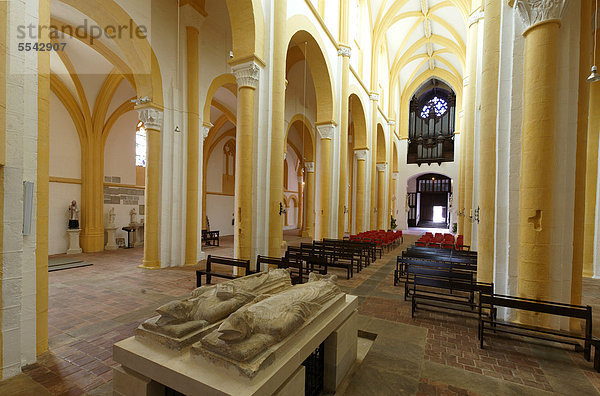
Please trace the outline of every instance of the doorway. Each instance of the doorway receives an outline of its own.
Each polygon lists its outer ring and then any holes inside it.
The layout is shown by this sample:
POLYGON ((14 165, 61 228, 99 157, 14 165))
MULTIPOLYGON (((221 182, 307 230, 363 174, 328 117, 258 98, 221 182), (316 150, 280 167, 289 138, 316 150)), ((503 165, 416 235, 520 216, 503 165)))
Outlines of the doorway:
POLYGON ((449 222, 448 214, 449 200, 449 196, 451 192, 451 179, 445 176, 438 174, 427 174, 417 178, 417 198, 419 202, 419 213, 417 227, 438 228, 448 228, 449 222))

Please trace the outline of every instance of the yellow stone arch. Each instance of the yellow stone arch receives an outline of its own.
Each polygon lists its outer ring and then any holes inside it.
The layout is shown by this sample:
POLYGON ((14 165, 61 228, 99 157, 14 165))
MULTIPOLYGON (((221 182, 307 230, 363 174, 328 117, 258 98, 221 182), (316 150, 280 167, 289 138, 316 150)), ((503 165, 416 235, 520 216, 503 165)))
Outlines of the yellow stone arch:
MULTIPOLYGON (((311 125, 309 119, 305 118, 303 114, 296 114, 291 118, 289 122, 286 130, 284 142, 288 142, 292 146, 288 141, 288 135, 291 128, 294 124, 300 123, 307 132, 308 130, 308 135, 309 141, 305 143, 303 155, 306 161, 310 162, 314 161, 315 145, 315 141, 314 132, 311 125)), ((302 160, 302 157, 299 158, 302 160)))
MULTIPOLYGON (((300 15, 293 15, 287 22, 287 31, 288 53, 289 51, 291 42, 298 43, 307 43, 305 56, 307 61, 308 67, 312 77, 315 88, 317 113, 316 118, 316 123, 330 123, 335 120, 335 103, 333 89, 331 67, 324 50, 325 46, 321 38, 321 34, 307 17, 300 15)), ((304 45, 298 45, 299 49, 304 52, 304 45)))
POLYGON ((349 108, 352 113, 354 128, 354 148, 357 149, 368 148, 367 137, 367 125, 364 107, 361 99, 360 98, 360 93, 357 87, 351 85, 350 90, 350 94, 348 100, 350 99, 349 108))
MULTIPOLYGON (((234 75, 230 73, 225 73, 216 77, 211 83, 208 89, 204 106, 203 113, 203 123, 210 123, 210 110, 214 96, 217 90, 221 87, 231 84, 237 87, 237 82, 234 75)), ((236 121, 231 121, 234 123, 236 121)), ((222 112, 226 113, 225 111, 222 112)))
POLYGON ((377 150, 376 155, 377 163, 383 163, 387 162, 387 154, 386 149, 387 145, 386 138, 383 128, 382 124, 378 121, 377 128, 377 150))
POLYGON ((265 22, 264 18, 264 14, 260 0, 227 0, 227 6, 230 20, 232 36, 232 42, 234 57, 230 64, 236 64, 243 63, 252 60, 257 60, 264 65, 265 22))
MULTIPOLYGON (((146 37, 139 37, 134 34, 125 34, 120 38, 112 40, 118 46, 125 59, 126 64, 132 73, 138 97, 149 97, 154 106, 162 108, 164 104, 163 100, 162 79, 158 61, 152 48, 146 37)), ((140 28, 130 15, 113 0, 88 0, 84 1, 74 0, 58 0, 77 10, 94 21, 102 28, 110 26, 130 26, 134 29, 140 28)), ((96 46, 97 41, 92 45, 96 46)))

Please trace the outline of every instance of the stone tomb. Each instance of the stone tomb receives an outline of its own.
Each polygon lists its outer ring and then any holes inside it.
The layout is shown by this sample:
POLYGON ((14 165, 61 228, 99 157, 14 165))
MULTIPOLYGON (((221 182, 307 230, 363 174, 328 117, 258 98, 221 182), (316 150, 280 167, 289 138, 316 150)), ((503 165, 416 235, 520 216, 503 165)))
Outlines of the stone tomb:
POLYGON ((307 284, 291 286, 287 270, 273 270, 194 290, 191 297, 165 305, 156 311, 161 315, 148 320, 139 327, 135 336, 114 345, 114 359, 122 365, 114 372, 114 390, 117 395, 140 395, 161 394, 166 386, 184 394, 221 395, 233 395, 304 394, 304 368, 301 364, 320 344, 324 342, 324 391, 334 392, 357 359, 357 297, 346 295, 334 284, 334 278, 312 276, 307 284))

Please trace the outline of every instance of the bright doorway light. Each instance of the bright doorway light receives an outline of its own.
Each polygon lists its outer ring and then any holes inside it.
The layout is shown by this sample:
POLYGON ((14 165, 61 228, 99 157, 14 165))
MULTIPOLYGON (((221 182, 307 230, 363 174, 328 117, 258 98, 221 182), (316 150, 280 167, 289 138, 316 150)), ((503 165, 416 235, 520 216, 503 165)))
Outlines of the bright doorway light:
POLYGON ((434 206, 433 209, 433 222, 436 223, 440 223, 445 222, 445 218, 443 216, 443 206, 434 206))

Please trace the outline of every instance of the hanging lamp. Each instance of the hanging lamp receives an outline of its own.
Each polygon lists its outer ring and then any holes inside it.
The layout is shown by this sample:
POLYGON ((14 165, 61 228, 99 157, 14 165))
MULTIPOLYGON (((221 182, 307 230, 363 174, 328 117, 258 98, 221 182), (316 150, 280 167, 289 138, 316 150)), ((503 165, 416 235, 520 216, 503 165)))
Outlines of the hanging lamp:
POLYGON ((589 77, 587 79, 588 82, 595 82, 600 80, 600 75, 598 72, 596 64, 596 53, 597 31, 597 24, 598 4, 598 0, 596 0, 595 5, 594 31, 594 64, 591 69, 591 73, 589 77))

